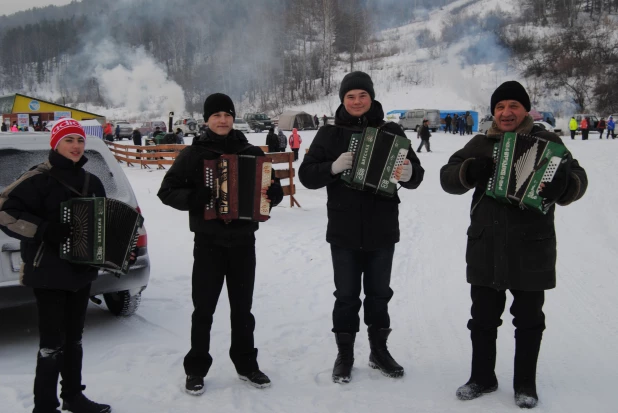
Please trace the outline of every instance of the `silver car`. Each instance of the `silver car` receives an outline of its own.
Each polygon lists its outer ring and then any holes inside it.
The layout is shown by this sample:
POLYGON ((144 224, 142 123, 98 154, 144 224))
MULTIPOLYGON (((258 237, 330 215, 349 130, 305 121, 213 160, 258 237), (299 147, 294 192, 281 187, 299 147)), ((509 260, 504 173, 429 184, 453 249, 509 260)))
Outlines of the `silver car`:
MULTIPOLYGON (((138 242, 138 258, 127 275, 118 277, 109 272, 100 269, 98 278, 93 282, 91 291, 93 302, 102 302, 96 296, 102 295, 108 309, 115 315, 131 315, 137 310, 141 299, 141 293, 147 286, 150 274, 150 264, 147 246, 147 236, 145 227, 140 230, 138 242)), ((17 134, 0 133, 0 192, 30 168, 47 160, 49 151, 49 133, 34 133, 17 134)), ((139 209, 135 195, 125 174, 104 142, 99 138, 92 136, 87 140, 85 156, 89 159, 84 168, 100 178, 105 188, 107 196, 119 200, 139 209)), ((0 230, 0 308, 8 308, 35 301, 32 289, 21 286, 19 273, 21 264, 20 241, 10 237, 0 230)))

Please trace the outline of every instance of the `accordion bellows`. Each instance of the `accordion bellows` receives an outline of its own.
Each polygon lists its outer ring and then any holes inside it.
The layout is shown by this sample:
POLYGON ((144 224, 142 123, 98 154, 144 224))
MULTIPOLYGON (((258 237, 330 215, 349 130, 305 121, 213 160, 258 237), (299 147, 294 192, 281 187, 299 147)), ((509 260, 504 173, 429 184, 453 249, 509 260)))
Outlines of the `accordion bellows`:
POLYGON ((550 202, 539 195, 540 184, 544 182, 551 182, 557 170, 564 161, 565 163, 569 153, 564 145, 541 138, 524 134, 507 133, 494 145, 493 156, 495 163, 494 172, 488 182, 486 194, 499 201, 518 205, 522 208, 526 208, 536 210, 542 213, 546 213, 554 202, 550 202))
POLYGON ((272 173, 272 162, 266 156, 240 155, 222 155, 217 159, 204 161, 204 185, 213 189, 213 195, 210 203, 205 206, 204 220, 219 219, 229 221, 238 219, 262 222, 269 219, 270 209, 270 204, 262 193, 262 189, 266 189, 271 185, 272 173))
POLYGON ((397 182, 395 175, 396 168, 404 163, 410 147, 411 141, 406 138, 381 129, 366 127, 362 134, 352 134, 350 141, 348 151, 354 154, 353 168, 342 172, 341 179, 349 186, 356 189, 369 191, 392 197, 396 190, 397 182))
POLYGON ((71 224, 71 236, 60 247, 60 257, 74 263, 88 264, 111 271, 124 274, 128 273, 130 256, 137 244, 139 228, 143 226, 143 218, 133 207, 118 200, 98 197, 92 198, 74 198, 61 204, 61 222, 71 224))

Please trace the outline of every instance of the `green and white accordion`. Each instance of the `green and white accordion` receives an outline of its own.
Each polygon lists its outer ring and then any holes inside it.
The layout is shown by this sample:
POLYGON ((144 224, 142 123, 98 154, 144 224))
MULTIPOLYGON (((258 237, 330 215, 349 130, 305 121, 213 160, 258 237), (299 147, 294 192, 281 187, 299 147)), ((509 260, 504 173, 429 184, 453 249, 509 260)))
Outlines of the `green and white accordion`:
POLYGON ((398 181, 395 177, 395 171, 397 167, 403 165, 409 150, 411 143, 409 139, 378 128, 366 127, 362 134, 353 134, 350 140, 348 151, 354 154, 353 167, 343 172, 341 178, 347 185, 353 188, 391 196, 395 193, 398 181))
POLYGON ((493 147, 493 157, 495 162, 493 175, 489 179, 486 191, 487 195, 501 202, 514 204, 524 208, 535 210, 545 214, 555 202, 549 201, 539 195, 540 183, 551 182, 559 166, 568 160, 569 152, 564 145, 541 138, 529 135, 512 133, 505 133, 501 139, 493 147))
POLYGON ((74 198, 61 204, 61 222, 71 224, 71 235, 60 247, 60 257, 74 263, 87 264, 114 272, 124 274, 128 273, 130 256, 137 244, 139 228, 143 226, 144 219, 135 208, 118 200, 99 197, 74 198))

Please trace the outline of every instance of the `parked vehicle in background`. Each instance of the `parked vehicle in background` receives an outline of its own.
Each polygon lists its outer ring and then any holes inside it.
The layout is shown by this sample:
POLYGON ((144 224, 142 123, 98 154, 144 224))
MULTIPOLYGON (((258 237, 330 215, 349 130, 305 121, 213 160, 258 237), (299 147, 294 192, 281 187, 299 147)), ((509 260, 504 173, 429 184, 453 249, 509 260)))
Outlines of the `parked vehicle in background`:
POLYGON ((234 129, 237 130, 248 133, 251 132, 251 128, 247 122, 240 118, 235 118, 233 126, 234 129))
POLYGON ((487 132, 491 127, 493 123, 494 119, 493 115, 486 115, 479 123, 479 125, 478 132, 482 134, 486 134, 487 132))
MULTIPOLYGON (((98 277, 92 284, 91 297, 102 295, 108 309, 115 315, 131 315, 137 310, 141 299, 141 293, 147 286, 150 274, 150 264, 147 246, 147 234, 144 226, 139 232, 137 260, 131 267, 128 274, 119 277, 108 271, 100 270, 98 277)), ((0 162, 3 172, 0 176, 0 192, 31 167, 48 160, 49 150, 49 134, 23 133, 16 136, 4 136, 0 141, 0 162)), ((126 203, 139 210, 136 198, 129 181, 116 160, 103 141, 99 139, 87 139, 85 155, 88 159, 84 169, 97 175, 102 181, 108 198, 116 199, 126 203)), ((20 270, 21 264, 20 241, 0 232, 0 308, 13 307, 36 301, 31 288, 23 287, 20 283, 20 270)))
POLYGON ((273 127, 273 123, 271 119, 267 115, 263 113, 247 113, 243 116, 243 120, 250 126, 251 130, 257 132, 261 132, 270 128, 273 127))
POLYGON ((553 112, 543 111, 538 112, 541 114, 543 118, 542 120, 547 123, 554 127, 556 126, 556 123, 555 118, 553 112))
POLYGON ((120 131, 119 140, 121 140, 124 138, 130 140, 132 135, 133 130, 133 126, 127 121, 123 120, 119 120, 115 122, 113 122, 114 128, 114 132, 117 125, 118 126, 120 127, 120 131))
POLYGON ((580 125, 583 118, 585 117, 589 119, 589 123, 588 130, 591 131, 595 131, 598 123, 599 119, 596 115, 592 114, 576 114, 572 115, 574 117, 578 124, 578 128, 577 131, 581 131, 580 127, 579 126, 580 125))
POLYGON ((554 127, 550 124, 544 121, 535 121, 534 124, 544 129, 549 132, 555 132, 555 131, 554 127))
POLYGON ((156 127, 159 126, 161 131, 165 133, 167 132, 167 125, 165 122, 161 121, 145 121, 147 122, 142 122, 142 123, 139 128, 140 131, 143 137, 152 137, 153 132, 154 132, 156 127))
POLYGON ((173 125, 173 132, 175 133, 177 129, 181 129, 185 136, 190 135, 197 136, 199 128, 199 126, 196 120, 192 118, 182 118, 175 121, 173 125))
POLYGON ((422 125, 425 118, 429 121, 428 127, 432 132, 436 132, 440 127, 440 111, 436 109, 415 109, 407 111, 400 116, 399 123, 404 130, 409 129, 416 131, 418 131, 422 125))

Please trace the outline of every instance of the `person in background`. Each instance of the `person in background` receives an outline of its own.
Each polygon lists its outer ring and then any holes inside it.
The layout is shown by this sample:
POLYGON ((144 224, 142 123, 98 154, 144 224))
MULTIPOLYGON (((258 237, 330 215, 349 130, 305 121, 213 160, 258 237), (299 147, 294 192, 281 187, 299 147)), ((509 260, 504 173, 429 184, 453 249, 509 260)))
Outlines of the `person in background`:
MULTIPOLYGON (((204 379, 210 369, 213 359, 209 353, 211 342, 211 328, 216 306, 225 281, 230 305, 231 339, 229 354, 240 379, 257 388, 265 388, 271 385, 270 378, 259 369, 257 360, 258 350, 254 344, 255 319, 251 312, 256 268, 255 233, 259 227, 259 223, 249 220, 204 219, 205 206, 215 197, 215 188, 204 186, 204 160, 216 160, 223 154, 265 156, 259 147, 251 145, 243 133, 232 128, 236 113, 234 105, 229 96, 221 93, 208 95, 204 103, 204 117, 209 127, 205 134, 193 139, 192 144, 181 151, 162 181, 158 196, 164 204, 181 211, 188 211, 190 231, 194 233, 192 288, 193 311, 191 323, 191 347, 183 362, 186 375, 185 392, 194 395, 204 394, 204 379)), ((263 192, 272 208, 283 200, 283 190, 273 171, 271 185, 263 192)))
POLYGON ((466 134, 467 134, 471 135, 474 122, 473 118, 469 111, 467 111, 466 114, 466 134))
POLYGON ((452 122, 452 132, 453 134, 457 134, 459 130, 459 115, 455 113, 452 122))
MULTIPOLYGON (((404 376, 404 368, 395 361, 387 347, 387 341, 391 331, 388 305, 393 295, 390 283, 395 245, 400 239, 398 195, 387 197, 373 192, 356 190, 346 186, 340 175, 353 166, 353 154, 348 151, 351 135, 363 132, 364 127, 381 128, 396 135, 405 136, 404 132, 396 122, 384 123, 384 114, 381 104, 376 99, 371 77, 363 72, 357 71, 346 74, 342 81, 339 92, 341 103, 336 112, 334 125, 326 125, 319 129, 299 169, 299 180, 308 189, 318 189, 326 187, 328 200, 326 207, 328 219, 326 240, 330 245, 335 287, 335 301, 332 315, 333 329, 338 351, 332 373, 332 380, 336 383, 348 383, 351 379, 354 356, 354 342, 360 327, 359 311, 364 305, 364 322, 367 327, 370 348, 369 365, 388 377, 397 378, 404 376), (361 287, 365 296, 363 302, 360 297, 361 287)), ((403 165, 397 168, 395 177, 404 190, 416 189, 423 181, 424 171, 414 151, 409 146, 407 157, 403 165)))
POLYGON ((278 136, 274 133, 274 129, 275 128, 271 127, 268 129, 268 133, 267 135, 265 144, 268 146, 268 152, 272 153, 273 152, 279 152, 280 145, 278 136))
POLYGON ((39 345, 34 383, 34 413, 57 413, 60 405, 57 394, 59 376, 61 389, 62 409, 75 413, 107 413, 111 411, 111 406, 92 402, 83 393, 85 387, 82 383, 82 364, 83 354, 82 337, 92 281, 97 278, 98 270, 92 266, 72 263, 59 257, 60 245, 71 235, 71 224, 60 222, 61 203, 76 197, 106 197, 102 181, 95 175, 86 172, 83 167, 87 160, 84 154, 87 134, 76 120, 65 118, 55 123, 50 136, 50 150, 47 161, 32 168, 4 190, 0 197, 0 229, 8 235, 21 241, 21 256, 23 260, 21 283, 25 286, 32 288, 36 302, 38 314, 39 345), (77 195, 67 187, 73 188, 77 195))
MULTIPOLYGON (((470 213, 470 225, 467 230, 466 273, 472 301, 471 316, 467 324, 470 334, 472 346, 471 374, 469 380, 457 389, 456 395, 459 400, 471 400, 498 389, 498 381, 495 373, 497 333, 505 307, 507 289, 513 295, 513 302, 510 308, 515 328, 515 349, 513 386, 515 404, 521 408, 534 408, 538 402, 536 387, 536 369, 546 318, 542 310, 545 299, 545 291, 556 287, 556 235, 554 225, 554 204, 546 214, 520 207, 516 204, 502 203, 486 194, 487 183, 494 171, 493 148, 503 134, 509 132, 527 134, 562 144, 559 136, 536 125, 529 114, 531 103, 525 88, 517 81, 508 81, 499 86, 491 96, 490 105, 494 122, 485 135, 477 134, 461 149, 454 153, 440 171, 440 181, 445 192, 459 196, 474 189, 470 213)), ((558 167, 552 181, 541 185, 540 196, 563 207, 583 197, 587 187, 587 174, 575 159, 570 158, 558 167)))
POLYGON ((120 127, 118 123, 115 128, 115 139, 116 141, 120 141, 121 140, 120 133, 120 127))
POLYGON ((18 132, 19 130, 19 129, 16 122, 13 122, 12 126, 11 127, 11 132, 18 132))
POLYGON ((292 133, 289 138, 289 143, 290 147, 294 153, 294 161, 298 160, 298 154, 300 146, 302 142, 302 139, 296 128, 293 128, 292 133))
POLYGON ((569 127, 571 139, 574 140, 575 138, 576 132, 578 128, 578 124, 575 118, 575 117, 572 116, 569 122, 569 127))
POLYGON ((431 152, 429 138, 430 140, 431 133, 429 129, 428 120, 423 118, 423 122, 421 127, 417 136, 417 139, 421 138, 421 143, 418 148, 416 152, 420 153, 423 146, 425 146, 427 150, 427 152, 431 152))
MULTIPOLYGON (((132 132, 132 136, 133 144, 136 146, 142 146, 142 135, 139 129, 140 128, 135 127, 132 132)), ((140 153, 143 151, 140 149, 136 149, 136 152, 140 153)), ((138 159, 140 159, 139 156, 138 159)))
POLYGON ((582 140, 588 140, 589 126, 589 121, 588 117, 583 117, 581 122, 580 125, 580 129, 582 133, 582 140))
POLYGON ((281 152, 285 152, 287 147, 287 138, 283 132, 281 128, 279 128, 278 133, 279 147, 279 151, 281 152))
POLYGON ((466 117, 467 116, 463 115, 459 117, 458 124, 458 128, 460 136, 463 136, 466 132, 467 128, 467 124, 466 117))
POLYGON ((451 126, 452 118, 450 114, 447 114, 446 118, 445 116, 445 133, 448 133, 452 131, 451 126))
POLYGON ((108 141, 113 142, 114 138, 113 137, 113 129, 111 123, 107 122, 103 132, 105 140, 108 141))
POLYGON ((601 118, 597 125, 597 129, 600 135, 600 139, 604 138, 603 137, 604 132, 606 128, 606 122, 604 118, 601 118))
POLYGON ((177 128, 176 131, 176 139, 175 143, 178 144, 184 144, 184 135, 183 131, 179 128, 177 128))
POLYGON ((319 127, 319 119, 317 115, 318 114, 315 114, 313 119, 314 121, 315 129, 318 129, 319 127))
POLYGON ((2 122, 0 129, 0 131, 5 132, 9 131, 8 130, 7 124, 4 122, 2 122))
POLYGON ((607 123, 607 137, 605 138, 609 139, 609 136, 611 132, 612 138, 613 139, 615 139, 615 124, 614 120, 612 116, 610 116, 607 123))

